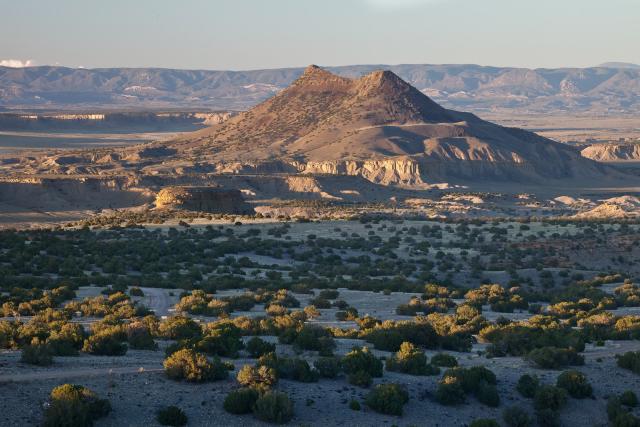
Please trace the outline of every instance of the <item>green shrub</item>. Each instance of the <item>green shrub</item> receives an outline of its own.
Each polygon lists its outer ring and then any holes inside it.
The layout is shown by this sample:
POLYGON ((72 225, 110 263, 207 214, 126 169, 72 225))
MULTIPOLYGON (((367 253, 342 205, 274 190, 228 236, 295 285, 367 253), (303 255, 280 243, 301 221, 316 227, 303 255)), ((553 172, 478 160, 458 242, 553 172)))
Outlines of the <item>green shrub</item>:
POLYGON ((256 389, 244 387, 230 392, 226 397, 223 404, 224 409, 228 412, 237 415, 251 413, 254 405, 259 396, 259 392, 256 389))
POLYGON ((612 427, 640 427, 640 418, 639 418, 628 412, 619 414, 611 423, 612 427))
POLYGON ((65 323, 57 330, 52 331, 46 342, 49 346, 54 356, 77 356, 84 343, 85 337, 84 329, 81 324, 71 323, 65 323))
POLYGON ((538 411, 549 409, 553 411, 558 411, 567 403, 567 392, 561 388, 549 385, 543 385, 538 388, 534 397, 534 408, 538 411))
POLYGON ((202 382, 220 380, 228 377, 228 366, 223 363, 218 359, 214 359, 211 363, 206 356, 191 349, 183 349, 174 353, 166 359, 163 364, 167 377, 174 380, 185 380, 191 382, 202 382))
POLYGON ((371 353, 367 347, 360 348, 355 348, 344 356, 341 362, 344 372, 348 374, 353 374, 360 371, 367 373, 372 377, 381 377, 383 373, 383 363, 376 356, 371 353))
POLYGON ((323 289, 325 290, 321 290, 319 294, 319 298, 330 300, 335 299, 339 297, 339 291, 334 289, 323 289))
POLYGON ((619 367, 630 370, 636 374, 640 374, 640 351, 633 352, 632 350, 621 355, 616 355, 617 363, 619 367))
POLYGON ((179 408, 175 406, 169 406, 158 410, 156 415, 156 419, 159 424, 169 426, 177 426, 175 427, 186 426, 188 419, 184 411, 179 408))
POLYGON ((534 375, 524 374, 519 379, 516 388, 519 393, 524 397, 529 398, 533 398, 540 385, 540 382, 538 377, 534 375))
POLYGON ((475 392, 475 395, 479 402, 491 407, 497 407, 500 403, 500 399, 495 385, 486 383, 487 382, 482 381, 475 392))
POLYGON ((128 348, 127 344, 123 341, 119 335, 120 333, 107 330, 90 335, 85 341, 82 350, 87 353, 95 355, 114 356, 121 356, 127 353, 128 348))
POLYGON ((320 377, 327 378, 336 378, 342 370, 341 361, 336 357, 321 357, 314 362, 314 368, 319 372, 320 377))
MULTIPOLYGON (((403 342, 410 342, 416 345, 423 346, 429 348, 434 348, 438 345, 440 338, 433 325, 426 321, 414 322, 416 321, 400 321, 396 322, 386 322, 367 331, 364 335, 364 339, 368 342, 373 344, 375 349, 397 352, 403 342)), ((443 347, 446 348, 443 342, 443 347)))
POLYGON ((298 333, 292 344, 297 348, 303 350, 319 351, 320 354, 324 356, 331 356, 336 345, 334 340, 329 331, 322 327, 316 326, 305 325, 298 333))
POLYGON ((276 346, 273 344, 267 342, 258 337, 253 337, 246 344, 245 348, 249 354, 253 358, 258 358, 265 354, 276 351, 276 346))
POLYGON ((277 357, 275 360, 276 362, 276 369, 278 377, 302 382, 317 382, 319 378, 319 374, 316 370, 312 369, 306 360, 298 358, 277 357))
POLYGON ((235 358, 239 356, 239 351, 245 347, 241 337, 242 332, 239 328, 229 321, 222 321, 207 325, 204 338, 203 336, 196 344, 196 349, 209 355, 213 356, 230 357, 235 358))
POLYGON ((505 423, 508 427, 530 427, 533 422, 526 410, 518 406, 510 406, 503 411, 503 419, 505 423))
POLYGON ((449 369, 444 373, 444 377, 454 377, 459 379, 463 388, 466 393, 470 393, 477 392, 482 383, 493 385, 497 384, 497 380, 495 374, 488 369, 482 366, 473 366, 475 367, 465 368, 457 367, 449 369))
POLYGON ((620 403, 626 406, 633 408, 637 406, 638 406, 638 399, 636 394, 631 390, 627 390, 620 395, 619 400, 620 398, 620 403))
POLYGON ((47 344, 35 344, 31 345, 27 345, 22 348, 21 357, 21 362, 23 363, 40 366, 50 366, 53 362, 53 357, 51 349, 47 344))
POLYGON ((558 376, 556 386, 565 389, 569 395, 575 398, 584 398, 592 396, 592 387, 583 373, 574 370, 570 370, 562 373, 558 376))
POLYGON ((134 322, 136 323, 129 324, 126 331, 127 335, 127 341, 132 349, 145 350, 155 350, 158 346, 156 344, 148 326, 141 322, 134 322))
POLYGON ((385 414, 401 416, 403 411, 403 406, 408 402, 409 398, 408 393, 404 387, 398 384, 379 384, 367 395, 365 402, 370 408, 377 412, 385 414))
POLYGON ((293 417, 293 403, 290 399, 287 394, 275 391, 268 391, 256 400, 254 407, 254 415, 259 419, 263 421, 280 424, 288 423, 293 417))
POLYGON ((476 419, 469 424, 469 427, 500 427, 499 423, 494 419, 476 419))
POLYGON ((539 427, 561 427, 560 421, 559 412, 555 410, 549 409, 540 409, 535 411, 536 417, 539 427))
POLYGON ((631 391, 627 391, 619 396, 613 396, 608 399, 606 410, 607 410, 607 414, 612 426, 621 427, 640 427, 640 420, 630 413, 630 409, 638 405, 637 396, 631 391))
POLYGON ((439 373, 439 368, 428 364, 426 355, 413 344, 409 342, 403 342, 400 347, 400 349, 394 356, 390 357, 386 360, 386 368, 390 371, 396 371, 413 375, 435 375, 439 373))
POLYGON ((464 403, 466 399, 465 396, 465 392, 461 380, 455 377, 450 377, 444 376, 439 383, 435 395, 437 401, 443 405, 455 405, 464 403))
POLYGON ((49 405, 45 410, 43 425, 45 427, 58 427, 62 426, 77 427, 88 427, 92 426, 94 421, 107 415, 111 410, 111 406, 108 400, 103 399, 99 399, 95 393, 89 389, 79 385, 65 384, 53 389, 50 395, 49 405))
POLYGON ((360 411, 361 410, 361 406, 359 402, 357 400, 353 399, 349 402, 349 408, 352 410, 356 411, 360 411))
POLYGON ((454 356, 444 353, 438 353, 431 358, 431 364, 435 366, 444 367, 453 367, 458 366, 457 360, 454 356))
POLYGON ((202 330, 199 324, 190 318, 182 316, 174 316, 166 319, 159 324, 159 332, 160 336, 166 339, 180 340, 198 337, 202 334, 202 330))
POLYGON ((129 290, 129 295, 132 296, 138 297, 142 297, 144 296, 144 292, 138 287, 131 287, 129 290))
POLYGON ((278 382, 277 372, 274 368, 266 366, 258 366, 244 365, 237 374, 237 379, 240 384, 246 387, 254 388, 263 392, 270 388, 278 382))
POLYGON ((618 416, 627 412, 628 412, 626 408, 624 408, 618 396, 613 396, 608 399, 606 408, 608 419, 611 421, 615 420, 618 416))
POLYGON ((356 371, 348 375, 348 382, 353 385, 366 388, 370 386, 373 381, 372 376, 368 372, 364 371, 356 371))
POLYGON ((544 369, 559 369, 568 366, 576 366, 584 364, 584 357, 579 354, 574 350, 570 348, 542 347, 532 350, 526 357, 538 367, 544 369))

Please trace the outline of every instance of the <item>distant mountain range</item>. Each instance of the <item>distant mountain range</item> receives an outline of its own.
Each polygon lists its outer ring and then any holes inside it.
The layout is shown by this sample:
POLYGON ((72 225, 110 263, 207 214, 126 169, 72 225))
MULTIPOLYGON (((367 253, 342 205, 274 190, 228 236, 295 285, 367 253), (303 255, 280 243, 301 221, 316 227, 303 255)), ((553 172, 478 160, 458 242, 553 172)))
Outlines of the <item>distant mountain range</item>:
POLYGON ((481 119, 474 114, 446 109, 390 71, 375 71, 355 79, 342 77, 316 66, 309 66, 297 80, 274 96, 250 109, 204 129, 142 146, 59 153, 42 157, 28 156, 12 162, 11 170, 24 175, 56 175, 60 176, 118 174, 157 181, 161 177, 172 185, 188 180, 204 186, 212 179, 232 179, 224 185, 269 197, 278 186, 273 184, 267 195, 263 187, 267 181, 289 176, 306 179, 296 191, 326 193, 329 198, 343 198, 342 194, 355 194, 364 197, 361 190, 352 188, 355 178, 376 184, 425 189, 434 184, 475 183, 480 180, 507 183, 545 184, 553 180, 571 181, 596 180, 601 185, 603 180, 618 177, 613 169, 581 156, 577 149, 520 129, 503 127, 481 119), (334 183, 331 191, 319 190, 314 177, 356 177, 339 185, 334 183), (261 184, 247 183, 244 177, 261 180, 261 184))
POLYGON ((622 62, 605 62, 607 63, 600 64, 599 67, 611 68, 626 69, 640 69, 640 65, 632 63, 622 62))
MULTIPOLYGON (((78 69, 51 66, 21 68, 0 67, 0 109, 87 110, 245 110, 276 94, 302 75, 304 68, 292 68, 246 71, 216 71, 145 68, 78 69)), ((339 76, 355 78, 380 69, 390 70, 445 107, 479 112, 508 110, 519 113, 549 113, 570 112, 607 114, 636 113, 640 110, 640 66, 623 63, 607 63, 597 67, 585 68, 535 69, 491 67, 473 65, 361 65, 326 68, 339 76)))

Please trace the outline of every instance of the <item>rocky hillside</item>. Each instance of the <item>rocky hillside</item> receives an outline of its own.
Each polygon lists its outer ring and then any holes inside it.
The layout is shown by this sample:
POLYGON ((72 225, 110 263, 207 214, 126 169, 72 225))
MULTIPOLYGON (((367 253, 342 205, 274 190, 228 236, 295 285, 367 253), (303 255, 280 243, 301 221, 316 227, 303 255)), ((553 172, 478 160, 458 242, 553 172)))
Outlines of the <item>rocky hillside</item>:
POLYGON ((218 125, 198 132, 168 145, 182 156, 202 159, 211 158, 219 172, 251 173, 296 173, 360 175, 375 183, 413 185, 427 182, 478 179, 528 181, 543 181, 547 179, 595 178, 609 174, 608 168, 582 157, 577 150, 523 130, 502 127, 480 119, 472 114, 445 109, 390 71, 376 71, 357 79, 344 78, 311 65, 290 87, 265 102, 218 125))
MULTIPOLYGON (((15 68, 0 67, 0 107, 15 108, 73 109, 104 108, 131 109, 168 108, 245 110, 272 96, 289 85, 303 73, 303 68, 244 71, 215 71, 136 68, 84 69, 45 66, 41 67, 15 68)), ((640 105, 640 69, 620 64, 604 64, 598 67, 586 68, 536 69, 489 67, 473 65, 362 65, 328 68, 331 72, 344 77, 356 78, 378 69, 388 69, 421 91, 447 107, 477 112, 507 109, 511 112, 580 112, 603 113, 637 112, 640 105)))

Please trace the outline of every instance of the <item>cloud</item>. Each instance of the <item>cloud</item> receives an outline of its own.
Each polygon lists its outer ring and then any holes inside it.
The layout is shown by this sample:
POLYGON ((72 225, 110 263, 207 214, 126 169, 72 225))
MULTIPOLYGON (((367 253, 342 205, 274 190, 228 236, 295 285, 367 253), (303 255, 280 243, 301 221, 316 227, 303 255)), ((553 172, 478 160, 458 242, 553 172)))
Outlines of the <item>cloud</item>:
POLYGON ((26 60, 12 59, 3 59, 5 60, 0 60, 0 66, 16 68, 21 68, 34 66, 36 65, 35 61, 30 59, 26 60))
POLYGON ((392 9, 403 8, 427 4, 431 4, 440 2, 445 0, 365 0, 366 3, 372 6, 377 8, 392 9))

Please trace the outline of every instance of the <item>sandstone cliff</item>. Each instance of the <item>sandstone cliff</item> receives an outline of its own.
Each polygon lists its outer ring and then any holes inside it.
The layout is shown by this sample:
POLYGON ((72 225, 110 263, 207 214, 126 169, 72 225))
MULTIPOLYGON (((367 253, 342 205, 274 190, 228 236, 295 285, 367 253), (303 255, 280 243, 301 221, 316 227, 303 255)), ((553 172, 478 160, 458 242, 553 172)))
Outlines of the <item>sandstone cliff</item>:
POLYGON ((245 202, 239 190, 230 190, 211 187, 182 187, 174 186, 164 188, 157 194, 155 202, 157 208, 166 208, 183 209, 215 213, 247 214, 253 211, 245 202))

